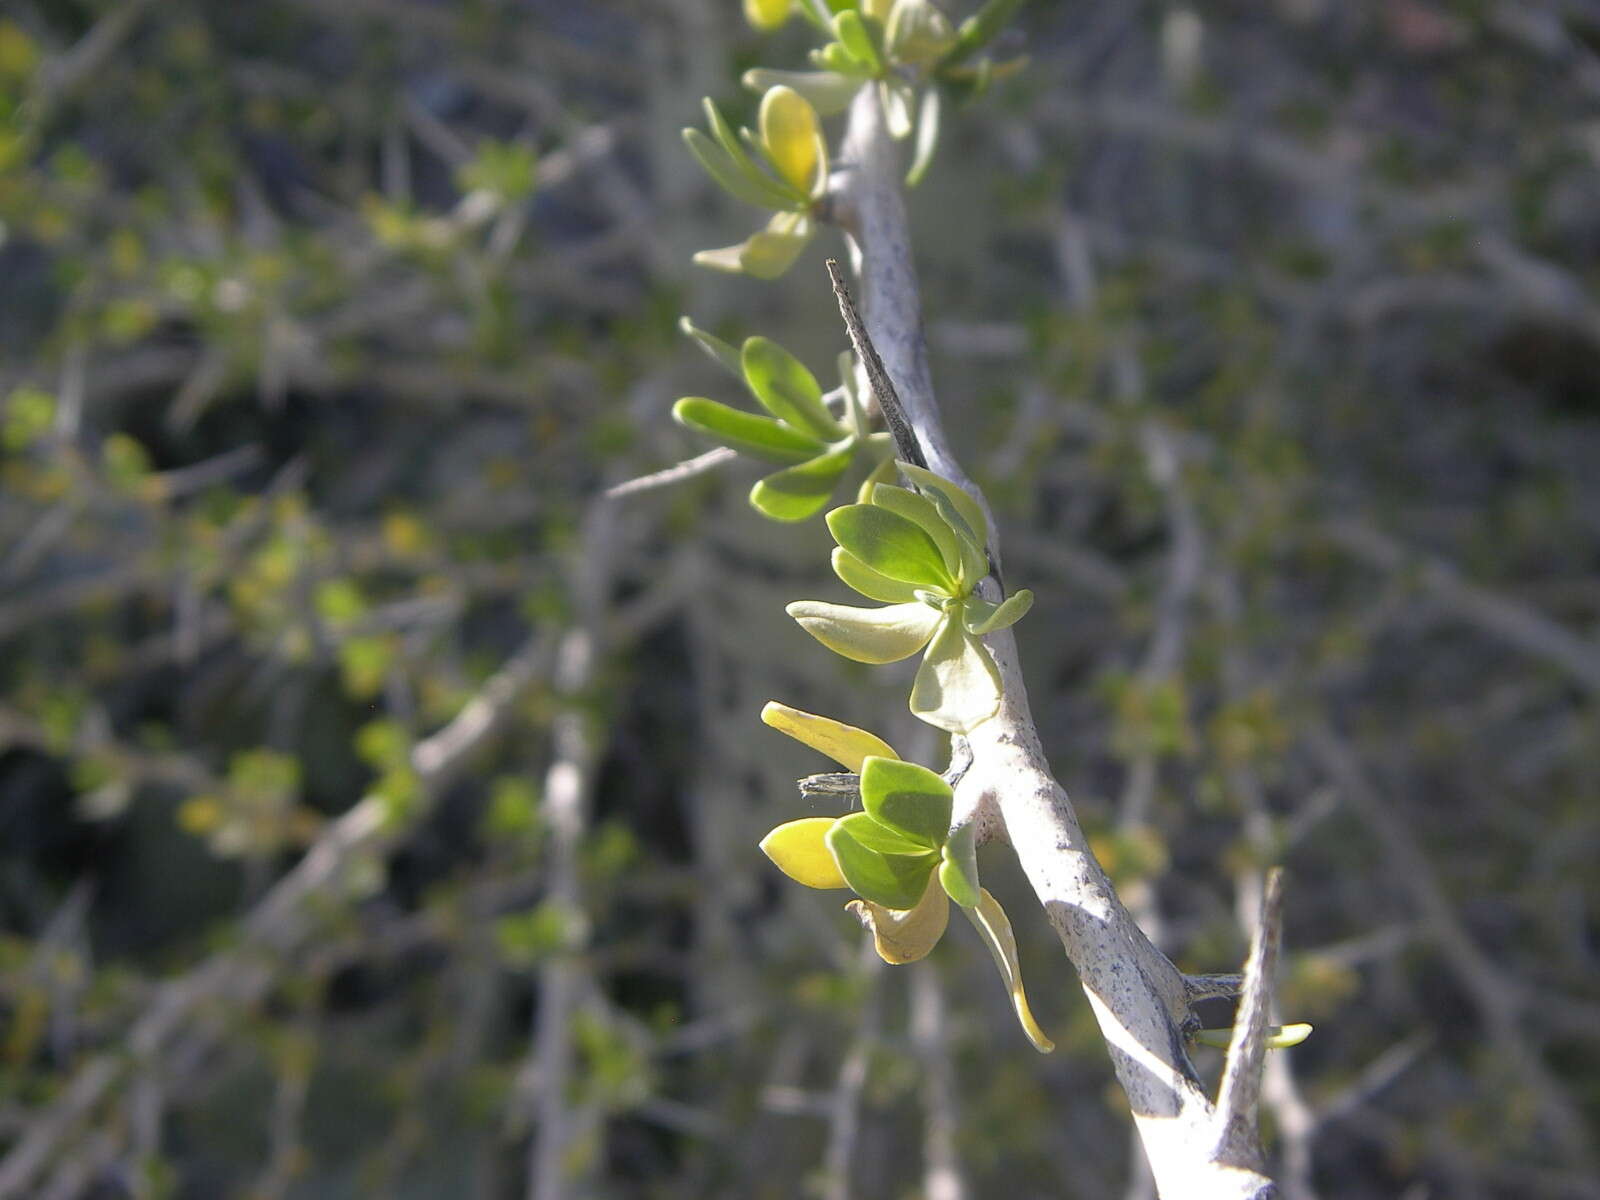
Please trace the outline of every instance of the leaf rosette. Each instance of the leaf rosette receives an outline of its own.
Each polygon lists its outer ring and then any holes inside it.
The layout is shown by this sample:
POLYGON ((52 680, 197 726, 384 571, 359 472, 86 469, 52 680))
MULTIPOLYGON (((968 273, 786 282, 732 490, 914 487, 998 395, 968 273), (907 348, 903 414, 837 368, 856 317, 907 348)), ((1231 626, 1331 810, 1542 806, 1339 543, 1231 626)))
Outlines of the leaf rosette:
POLYGON ((924 469, 898 463, 917 490, 880 482, 870 485, 867 501, 832 510, 825 519, 838 545, 831 557, 835 573, 847 586, 887 607, 865 608, 810 600, 791 603, 786 610, 813 637, 844 657, 871 664, 893 663, 925 650, 910 694, 910 708, 920 719, 950 732, 965 733, 997 712, 1002 694, 997 665, 980 638, 1017 622, 1032 605, 1032 593, 1025 589, 996 604, 977 596, 976 587, 988 573, 986 522, 981 506, 962 488, 924 469))
POLYGON ((832 415, 815 376, 785 348, 764 337, 750 337, 739 350, 693 325, 685 318, 679 325, 710 357, 742 380, 767 415, 752 413, 703 397, 679 398, 672 411, 677 423, 740 453, 783 467, 755 483, 749 496, 752 506, 772 519, 789 522, 807 519, 827 504, 845 473, 860 459, 888 462, 891 440, 886 433, 871 433, 852 386, 848 366, 842 366, 846 404, 842 418, 832 415))
POLYGON ((865 730, 774 702, 764 707, 763 721, 827 755, 857 775, 863 810, 836 817, 806 817, 777 826, 761 841, 760 848, 789 878, 814 889, 851 889, 859 898, 847 906, 873 935, 875 948, 884 961, 898 965, 924 958, 945 933, 952 899, 973 924, 997 964, 1025 1034, 1041 1053, 1054 1048, 1032 1017, 1021 981, 1014 938, 1003 910, 979 883, 973 828, 969 821, 951 828, 955 795, 948 781, 930 769, 900 759, 886 742, 865 730))

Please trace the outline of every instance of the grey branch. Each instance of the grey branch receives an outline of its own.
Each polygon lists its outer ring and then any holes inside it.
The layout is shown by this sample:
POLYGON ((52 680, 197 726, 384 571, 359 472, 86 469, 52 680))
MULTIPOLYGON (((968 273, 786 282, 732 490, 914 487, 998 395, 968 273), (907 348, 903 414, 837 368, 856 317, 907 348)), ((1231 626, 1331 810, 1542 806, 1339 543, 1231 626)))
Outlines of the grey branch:
POLYGON ((1262 1170, 1261 1150, 1256 1125, 1256 1111, 1263 1071, 1266 1034, 1274 988, 1282 915, 1282 870, 1274 867, 1267 876, 1260 912, 1244 974, 1244 988, 1238 1008, 1218 1098, 1216 1117, 1220 1160, 1248 1170, 1262 1170))

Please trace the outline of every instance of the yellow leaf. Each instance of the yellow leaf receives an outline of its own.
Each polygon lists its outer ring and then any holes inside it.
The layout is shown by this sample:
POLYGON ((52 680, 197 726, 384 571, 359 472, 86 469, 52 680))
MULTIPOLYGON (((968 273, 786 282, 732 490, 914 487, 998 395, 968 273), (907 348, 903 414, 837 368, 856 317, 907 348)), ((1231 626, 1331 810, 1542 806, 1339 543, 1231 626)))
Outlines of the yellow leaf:
POLYGON ((940 612, 919 601, 873 609, 831 604, 817 601, 795 601, 785 609, 808 633, 837 653, 854 661, 877 664, 899 661, 921 650, 933 635, 942 618, 940 612))
POLYGON ((762 100, 759 112, 760 138, 769 158, 780 176, 798 190, 808 195, 815 195, 825 164, 826 152, 817 115, 810 102, 792 88, 781 85, 768 89, 762 100))
POLYGON ((913 909, 894 910, 867 900, 856 900, 846 906, 874 936, 875 948, 883 961, 895 965, 917 961, 926 956, 943 935, 948 923, 949 900, 935 873, 931 873, 924 895, 913 909))
POLYGON ((835 818, 815 817, 792 821, 776 827, 759 843, 760 849, 790 878, 808 887, 819 889, 841 889, 849 887, 824 842, 825 835, 834 823, 835 818))
POLYGON ((980 888, 980 900, 976 907, 963 910, 988 946, 1011 997, 1016 1014, 1023 1031, 1035 1048, 1042 1053, 1053 1052, 1054 1044, 1038 1026, 1030 1010, 1021 979, 1014 935, 1005 911, 986 889, 980 888))
POLYGON ((791 7, 791 0, 744 0, 744 11, 748 23, 758 30, 769 31, 782 25, 788 18, 791 7))
POLYGON ((810 713, 774 701, 768 703, 761 712, 761 720, 771 727, 830 757, 850 771, 859 773, 864 759, 869 756, 899 759, 897 753, 884 741, 868 731, 822 716, 810 713))

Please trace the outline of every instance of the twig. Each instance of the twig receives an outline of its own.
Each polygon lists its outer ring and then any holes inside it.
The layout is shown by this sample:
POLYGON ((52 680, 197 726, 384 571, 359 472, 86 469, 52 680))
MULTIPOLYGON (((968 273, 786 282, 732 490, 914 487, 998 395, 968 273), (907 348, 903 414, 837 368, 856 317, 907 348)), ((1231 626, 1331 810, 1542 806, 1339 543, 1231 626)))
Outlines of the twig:
POLYGON ((922 1096, 924 1113, 923 1200, 966 1200, 968 1192, 957 1150, 959 1129, 958 1090, 949 1040, 951 1033, 946 1014, 943 983, 934 964, 926 960, 915 965, 911 973, 911 1036, 922 1065, 922 1096))
POLYGON ((1234 1024, 1218 1098, 1216 1119, 1221 1159, 1248 1170, 1262 1170, 1262 1158, 1256 1126, 1256 1108, 1260 1092, 1267 1028, 1274 986, 1282 913, 1282 868, 1272 868, 1267 875, 1260 911, 1244 973, 1245 983, 1234 1024))
POLYGON ((912 426, 891 380, 850 296, 837 261, 829 257, 826 265, 843 319, 857 357, 864 369, 874 398, 895 443, 900 459, 926 469, 927 462, 912 426))
POLYGON ((1327 726, 1316 726, 1308 733, 1307 746, 1379 842, 1394 876, 1412 896, 1441 952, 1477 1009, 1486 1034, 1533 1096, 1549 1128, 1573 1163, 1588 1171, 1594 1170, 1594 1157, 1585 1120, 1543 1060, 1521 1025, 1521 1011, 1531 1000, 1474 942, 1453 910, 1424 851, 1374 786, 1348 746, 1327 726))
POLYGON ((693 458, 656 472, 611 486, 602 494, 608 499, 616 499, 680 483, 716 468, 736 458, 738 452, 726 447, 719 447, 693 458))

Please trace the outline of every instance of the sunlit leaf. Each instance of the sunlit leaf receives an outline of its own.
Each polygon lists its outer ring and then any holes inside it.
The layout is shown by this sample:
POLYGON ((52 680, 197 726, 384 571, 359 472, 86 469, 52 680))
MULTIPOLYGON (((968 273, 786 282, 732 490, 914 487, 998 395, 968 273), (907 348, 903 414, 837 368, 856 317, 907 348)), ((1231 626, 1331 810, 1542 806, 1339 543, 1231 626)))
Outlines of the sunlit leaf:
MULTIPOLYGON (((1304 1023, 1279 1026, 1268 1026, 1265 1032, 1264 1045, 1266 1049, 1285 1049, 1297 1045, 1306 1040, 1313 1030, 1313 1025, 1304 1023)), ((1232 1028, 1200 1030, 1193 1034, 1193 1040, 1201 1044, 1223 1049, 1230 1048, 1234 1031, 1232 1028)))
POLYGON ((937 847, 881 823, 869 813, 858 811, 839 818, 839 822, 860 846, 884 855, 919 858, 936 851, 937 847))
POLYGON ((1042 1053, 1050 1053, 1055 1045, 1038 1026, 1031 1012, 1021 978, 1014 934, 1004 910, 986 889, 980 889, 978 905, 961 909, 974 926, 990 951, 1010 996, 1020 1025, 1035 1049, 1042 1053))
POLYGON ((784 24, 790 15, 792 0, 744 0, 744 13, 750 25, 761 31, 770 31, 784 24))
POLYGON ((938 143, 942 120, 942 106, 941 93, 938 87, 931 83, 923 89, 916 124, 916 137, 911 162, 905 178, 906 188, 915 188, 921 183, 931 165, 938 143))
POLYGON ((948 925, 949 901, 931 873, 921 898, 910 910, 897 910, 866 900, 853 901, 846 906, 874 936, 874 947, 882 960, 895 966, 916 961, 926 956, 942 937, 948 925))
POLYGON ((878 483, 892 481, 895 477, 897 469, 893 459, 892 438, 886 433, 881 432, 869 435, 866 440, 873 453, 877 453, 882 449, 885 454, 862 483, 857 493, 857 503, 869 503, 872 488, 878 483))
POLYGON ((1033 595, 1030 589, 1021 589, 996 606, 980 600, 968 599, 964 620, 969 633, 980 636, 1010 627, 1030 610, 1033 602, 1033 595))
POLYGON ((894 759, 898 756, 892 747, 872 733, 832 719, 793 708, 774 701, 766 704, 761 713, 761 720, 771 727, 830 757, 851 772, 860 772, 862 760, 871 754, 894 759))
POLYGON ((703 397, 685 397, 676 402, 672 410, 673 418, 683 426, 741 452, 770 461, 789 463, 799 463, 815 457, 824 449, 823 443, 788 427, 769 417, 745 412, 703 397))
POLYGON ((913 491, 890 484, 879 484, 871 492, 870 503, 910 520, 930 536, 938 548, 949 576, 954 579, 959 576, 962 565, 961 549, 956 531, 940 515, 933 502, 913 491))
POLYGON ((738 350, 730 344, 695 326, 686 315, 679 319, 678 326, 681 332, 692 339, 711 359, 738 378, 743 379, 738 350))
POLYGON ((941 885, 951 899, 964 908, 974 907, 981 900, 975 849, 975 826, 969 822, 962 825, 949 836, 941 850, 941 863, 938 869, 938 875, 941 885))
POLYGON ((874 571, 889 578, 924 587, 952 591, 955 585, 954 574, 947 567, 939 547, 924 530, 908 519, 878 506, 857 504, 840 507, 827 514, 826 521, 838 544, 874 571))
POLYGON ((994 39, 1006 27, 1024 0, 989 0, 977 12, 962 22, 957 31, 957 39, 945 57, 945 63, 957 63, 970 56, 994 39))
POLYGON ((885 35, 885 46, 890 57, 899 64, 921 70, 931 66, 943 57, 956 42, 956 33, 945 14, 929 0, 896 0, 887 20, 885 35))
POLYGON ((901 472, 921 490, 937 492, 949 501, 966 526, 966 530, 981 548, 987 545, 987 524, 981 507, 973 496, 960 486, 925 468, 899 460, 897 465, 901 472))
POLYGON ((933 850, 942 846, 947 836, 953 803, 953 791, 941 776, 925 767, 896 759, 870 756, 862 764, 860 786, 864 811, 879 823, 933 850))
POLYGON ((880 608, 860 608, 813 601, 798 601, 788 605, 786 610, 807 632, 835 652, 855 661, 876 664, 895 662, 910 656, 925 645, 942 619, 941 613, 919 601, 880 608))
POLYGON ((828 817, 810 817, 789 822, 775 828, 760 841, 759 847, 779 869, 792 879, 808 887, 819 889, 841 889, 849 886, 828 849, 825 838, 835 819, 828 817))
POLYGON ((789 208, 794 202, 794 198, 760 173, 739 150, 738 159, 698 129, 688 128, 683 131, 683 138, 691 153, 717 184, 737 199, 761 208, 789 208))
POLYGON ((741 272, 763 281, 779 278, 789 270, 812 236, 813 226, 809 218, 794 213, 777 213, 763 230, 756 231, 740 246, 739 263, 741 272))
POLYGON ((746 339, 741 352, 741 365, 746 382, 760 403, 774 416, 827 441, 839 440, 846 432, 832 417, 822 399, 821 389, 813 374, 783 347, 763 336, 746 339))
POLYGON ((809 101, 819 116, 825 117, 835 115, 847 109, 860 83, 860 78, 834 71, 790 71, 762 68, 752 68, 744 73, 741 80, 748 89, 764 93, 776 86, 790 86, 809 101))
POLYGON ((931 642, 914 680, 910 700, 911 711, 921 720, 951 732, 967 732, 997 712, 1001 697, 1001 683, 998 671, 987 649, 964 629, 954 616, 943 621, 931 642))
POLYGON ((756 509, 772 519, 783 521, 801 521, 812 516, 827 504, 840 478, 848 468, 855 452, 853 445, 848 445, 759 480, 751 489, 749 500, 756 509))
POLYGON ((880 103, 883 110, 886 128, 894 140, 901 140, 908 136, 912 129, 912 108, 915 92, 911 86, 895 80, 880 80, 878 86, 880 103))
POLYGON ((692 257, 692 261, 695 265, 731 274, 744 274, 742 257, 745 249, 745 242, 732 246, 698 251, 692 257))
POLYGON ((826 149, 816 111, 804 96, 788 86, 777 86, 768 90, 763 97, 759 111, 760 137, 768 157, 781 177, 803 194, 815 195, 827 168, 826 149))
POLYGON ((932 852, 919 856, 884 854, 864 847, 857 841, 843 821, 836 821, 826 835, 826 842, 842 874, 853 891, 863 898, 891 909, 911 909, 921 900, 937 861, 937 855, 932 852))
POLYGON ((833 21, 834 34, 851 58, 865 66, 875 75, 883 72, 885 65, 873 36, 859 13, 851 9, 834 14, 833 21))
POLYGON ((835 573, 842 582, 867 598, 890 604, 908 603, 917 598, 918 588, 911 584, 891 579, 874 571, 841 547, 835 547, 832 553, 832 565, 835 573))

